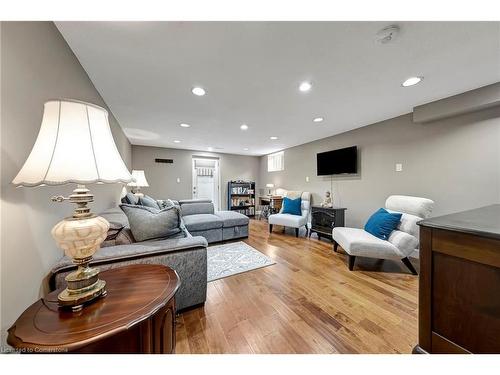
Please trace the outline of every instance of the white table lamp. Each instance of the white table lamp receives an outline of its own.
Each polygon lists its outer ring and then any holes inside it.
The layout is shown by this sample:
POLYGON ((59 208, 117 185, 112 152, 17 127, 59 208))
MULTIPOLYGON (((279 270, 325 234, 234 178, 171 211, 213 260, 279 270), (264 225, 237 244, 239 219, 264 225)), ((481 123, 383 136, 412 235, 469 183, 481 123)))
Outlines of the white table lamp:
POLYGON ((76 310, 80 310, 83 304, 106 294, 105 282, 99 279, 99 270, 88 267, 93 255, 97 251, 107 235, 109 224, 105 219, 91 213, 87 204, 93 201, 93 196, 84 185, 91 183, 127 183, 133 180, 116 147, 109 125, 107 111, 99 106, 79 101, 65 100, 51 100, 45 103, 43 117, 39 133, 32 150, 21 170, 14 179, 13 184, 27 187, 47 185, 61 185, 75 182, 78 186, 69 197, 58 196, 52 197, 53 201, 61 202, 67 200, 77 205, 72 217, 66 218, 54 226, 51 233, 59 247, 63 249, 66 255, 72 258, 78 269, 66 277, 67 287, 58 297, 61 306, 69 306, 76 310))
POLYGON ((145 174, 143 170, 132 170, 132 177, 136 180, 126 184, 131 187, 132 187, 132 193, 137 196, 143 196, 143 195, 140 191, 141 186, 142 187, 149 187, 149 185, 145 177, 145 174))
POLYGON ((272 192, 271 192, 275 185, 271 183, 267 183, 269 184, 266 184, 266 186, 268 189, 268 195, 271 196, 272 194, 272 192))

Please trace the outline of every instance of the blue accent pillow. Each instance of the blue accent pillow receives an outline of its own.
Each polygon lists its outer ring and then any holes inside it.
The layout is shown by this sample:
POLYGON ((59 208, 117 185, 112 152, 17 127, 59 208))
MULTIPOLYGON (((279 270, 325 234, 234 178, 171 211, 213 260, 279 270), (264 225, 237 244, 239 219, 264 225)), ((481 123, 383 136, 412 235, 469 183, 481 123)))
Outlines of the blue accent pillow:
POLYGON ((401 213, 391 213, 381 207, 380 209, 373 214, 368 220, 366 224, 364 229, 371 234, 383 240, 388 240, 389 237, 392 231, 396 229, 401 219, 402 215, 401 213))
POLYGON ((283 208, 282 213, 284 214, 288 214, 301 216, 301 198, 292 199, 285 197, 283 199, 283 208))

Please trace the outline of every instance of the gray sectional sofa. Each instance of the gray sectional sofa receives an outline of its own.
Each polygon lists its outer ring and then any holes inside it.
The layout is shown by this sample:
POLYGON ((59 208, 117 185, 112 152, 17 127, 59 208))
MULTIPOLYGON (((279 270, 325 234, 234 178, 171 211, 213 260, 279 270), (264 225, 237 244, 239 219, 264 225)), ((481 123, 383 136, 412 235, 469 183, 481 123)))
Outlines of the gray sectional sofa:
MULTIPOLYGON (((95 254, 91 265, 98 267, 102 271, 113 268, 139 263, 168 265, 177 272, 181 281, 181 285, 176 296, 177 310, 182 310, 205 303, 206 298, 207 280, 207 251, 208 243, 216 242, 240 238, 248 236, 248 217, 235 212, 225 211, 215 211, 211 201, 201 200, 185 200, 179 202, 185 229, 178 235, 165 239, 161 239, 104 247, 95 254)), ((49 278, 49 284, 52 290, 65 286, 65 276, 76 268, 69 257, 64 256, 53 268, 49 278)), ((120 208, 116 207, 99 214, 111 223, 117 223, 123 225, 125 230, 130 231, 127 217, 120 208)))

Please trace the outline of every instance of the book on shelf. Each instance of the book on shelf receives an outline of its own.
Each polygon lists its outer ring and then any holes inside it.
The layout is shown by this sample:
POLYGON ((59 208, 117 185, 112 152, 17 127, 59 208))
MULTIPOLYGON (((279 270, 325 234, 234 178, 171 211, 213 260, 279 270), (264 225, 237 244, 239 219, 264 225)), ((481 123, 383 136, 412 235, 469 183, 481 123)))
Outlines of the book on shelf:
POLYGON ((239 186, 237 187, 232 187, 231 192, 233 194, 242 194, 252 195, 254 194, 254 190, 247 187, 239 186))
POLYGON ((254 198, 236 197, 232 197, 231 202, 231 206, 233 207, 240 206, 244 206, 255 205, 255 200, 254 198))
POLYGON ((248 216, 254 216, 255 214, 255 207, 247 207, 249 208, 236 209, 232 210, 241 213, 248 216))

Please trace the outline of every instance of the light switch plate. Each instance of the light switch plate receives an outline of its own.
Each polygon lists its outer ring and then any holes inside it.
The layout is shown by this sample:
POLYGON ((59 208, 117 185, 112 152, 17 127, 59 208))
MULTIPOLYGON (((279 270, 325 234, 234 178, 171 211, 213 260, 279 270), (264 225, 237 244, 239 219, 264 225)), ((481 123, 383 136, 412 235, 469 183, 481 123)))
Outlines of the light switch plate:
POLYGON ((401 172, 403 169, 402 163, 396 163, 395 167, 395 171, 397 172, 401 172))
POLYGON ((309 176, 306 176, 305 179, 306 182, 309 182, 309 176))
POLYGON ((180 178, 177 178, 176 181, 178 183, 180 183, 180 178))

